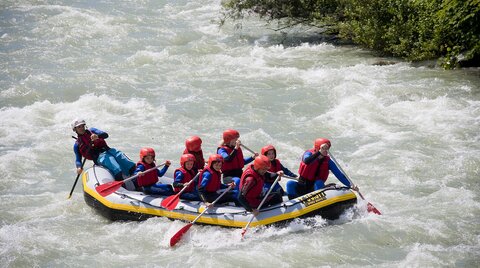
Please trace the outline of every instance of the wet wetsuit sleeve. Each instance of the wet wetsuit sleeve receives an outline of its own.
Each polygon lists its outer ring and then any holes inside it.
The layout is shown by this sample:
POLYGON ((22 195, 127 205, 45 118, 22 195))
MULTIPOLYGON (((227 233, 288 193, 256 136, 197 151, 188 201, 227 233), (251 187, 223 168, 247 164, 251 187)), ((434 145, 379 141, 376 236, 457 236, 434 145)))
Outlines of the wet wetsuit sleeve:
POLYGON ((320 154, 320 152, 317 152, 313 154, 310 152, 308 151, 304 153, 302 160, 304 163, 308 165, 309 164, 313 162, 320 154))
POLYGON ((167 171, 169 167, 165 165, 166 166, 162 166, 164 167, 160 170, 157 169, 157 175, 158 177, 162 177, 167 171))
POLYGON ((244 165, 246 165, 252 162, 254 159, 253 157, 246 157, 248 158, 244 158, 244 165))
POLYGON ((184 177, 182 172, 181 171, 177 171, 174 175, 173 187, 184 187, 184 184, 180 182, 183 180, 183 176, 184 177))
POLYGON ((203 202, 207 202, 206 198, 204 194, 206 193, 206 188, 209 183, 211 179, 211 174, 208 172, 204 172, 202 176, 202 179, 201 184, 198 185, 198 192, 200 197, 203 202))
POLYGON ((73 148, 75 155, 75 163, 77 168, 80 168, 82 165, 82 157, 79 150, 78 144, 76 141, 73 147, 73 148))
POLYGON ((145 171, 145 167, 141 164, 137 164, 136 168, 134 172, 134 175, 138 174, 137 173, 145 171))
POLYGON ((292 172, 287 168, 285 167, 281 164, 279 165, 281 165, 281 169, 284 173, 286 175, 292 177, 297 177, 297 175, 292 172))
POLYGON ((99 138, 105 139, 109 137, 108 133, 105 132, 96 128, 92 128, 94 127, 88 129, 94 134, 98 135, 99 138))
POLYGON ((224 161, 230 162, 235 158, 237 151, 237 149, 233 149, 229 156, 229 154, 227 152, 224 148, 219 148, 217 151, 218 155, 219 154, 223 157, 224 161))
POLYGON ((330 159, 329 162, 329 168, 332 172, 337 178, 340 182, 342 182, 345 186, 350 187, 351 187, 351 185, 349 181, 345 175, 341 172, 333 160, 330 159))

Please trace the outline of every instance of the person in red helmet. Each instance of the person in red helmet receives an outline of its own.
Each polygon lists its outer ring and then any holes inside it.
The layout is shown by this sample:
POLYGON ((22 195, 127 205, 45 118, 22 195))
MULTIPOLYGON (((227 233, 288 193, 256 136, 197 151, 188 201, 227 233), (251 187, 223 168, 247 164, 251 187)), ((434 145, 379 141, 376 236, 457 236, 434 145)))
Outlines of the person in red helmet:
POLYGON ((314 141, 314 147, 306 151, 303 155, 299 170, 299 177, 298 182, 294 181, 288 181, 286 186, 288 197, 292 199, 297 197, 325 187, 325 183, 331 170, 335 177, 346 186, 355 190, 359 190, 357 186, 351 185, 345 174, 342 173, 333 160, 331 160, 328 154, 328 151, 331 147, 331 142, 325 138, 319 138, 314 141))
MULTIPOLYGON (((276 157, 276 149, 272 144, 262 147, 261 151, 261 155, 263 155, 267 156, 270 161, 271 165, 270 170, 269 168, 268 172, 276 173, 279 171, 283 171, 284 174, 291 177, 295 178, 298 176, 292 172, 287 168, 282 165, 280 161, 276 157)), ((280 184, 276 184, 272 190, 272 192, 279 192, 282 196, 284 195, 284 191, 280 184)), ((267 190, 269 189, 274 181, 274 179, 267 179, 264 186, 267 190)))
POLYGON ((205 162, 201 146, 202 145, 202 141, 200 137, 196 136, 192 136, 188 138, 187 138, 185 142, 185 149, 182 154, 192 154, 195 158, 195 163, 193 169, 197 172, 205 167, 205 162))
POLYGON ((198 192, 201 199, 206 205, 207 207, 211 207, 211 203, 218 198, 221 193, 221 189, 228 188, 230 185, 237 188, 226 194, 217 202, 221 203, 230 202, 237 202, 236 196, 238 192, 239 179, 235 178, 229 185, 221 183, 221 171, 222 165, 224 161, 222 156, 218 154, 214 154, 209 156, 207 167, 199 174, 198 192))
POLYGON ((230 182, 232 177, 241 177, 243 171, 243 167, 253 161, 255 157, 257 157, 259 153, 255 153, 253 157, 244 158, 243 153, 241 147, 241 142, 239 139, 240 135, 239 132, 233 129, 228 129, 223 132, 223 139, 221 144, 217 149, 217 153, 223 157, 224 161, 222 168, 223 175, 223 179, 224 183, 230 182))
POLYGON ((166 159, 164 167, 160 170, 157 169, 149 172, 143 172, 156 166, 155 159, 155 152, 153 148, 145 147, 141 149, 139 154, 140 158, 139 162, 137 164, 134 174, 140 174, 134 181, 135 186, 140 189, 144 192, 148 194, 161 195, 173 195, 173 190, 171 184, 163 184, 158 182, 158 178, 163 176, 166 172, 171 163, 168 159, 167 161, 166 159))
MULTIPOLYGON (((197 172, 194 168, 195 160, 195 156, 191 154, 183 154, 180 158, 180 167, 174 171, 174 183, 173 181, 174 192, 177 193, 181 191, 185 185, 191 181, 195 176, 197 172)), ((196 183, 194 180, 188 187, 181 195, 180 198, 188 200, 197 201, 201 201, 197 191, 196 183)))
MULTIPOLYGON (((241 177, 239 190, 238 201, 247 211, 251 211, 255 217, 259 212, 257 209, 269 188, 264 188, 264 180, 275 180, 277 176, 283 176, 283 170, 273 174, 267 172, 271 167, 271 163, 268 157, 264 155, 257 156, 253 163, 246 168, 241 177)), ((265 207, 271 205, 282 203, 282 196, 280 193, 272 191, 267 198, 263 206, 265 207)))

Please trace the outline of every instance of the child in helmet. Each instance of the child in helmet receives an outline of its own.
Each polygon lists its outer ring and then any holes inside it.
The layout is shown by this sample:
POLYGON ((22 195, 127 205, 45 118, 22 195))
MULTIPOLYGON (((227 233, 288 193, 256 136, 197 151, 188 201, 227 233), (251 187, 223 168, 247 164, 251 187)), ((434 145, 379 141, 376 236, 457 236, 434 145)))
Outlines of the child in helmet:
POLYGON ((219 197, 220 193, 219 189, 224 189, 230 186, 235 187, 235 190, 231 190, 231 192, 226 194, 218 201, 219 203, 230 202, 237 202, 236 196, 238 192, 239 179, 234 177, 233 181, 229 185, 221 183, 221 171, 222 165, 224 161, 222 156, 218 154, 214 154, 209 157, 207 167, 201 172, 199 176, 198 191, 200 197, 203 202, 205 202, 206 206, 211 207, 211 203, 219 197))
MULTIPOLYGON (((261 155, 263 155, 267 156, 270 161, 271 165, 270 170, 269 168, 268 172, 276 173, 279 171, 283 171, 284 174, 291 177, 295 178, 298 176, 292 172, 287 168, 282 165, 280 161, 276 158, 276 150, 274 146, 272 145, 267 145, 261 148, 261 155)), ((284 191, 280 184, 276 184, 273 189, 272 192, 279 192, 282 196, 284 195, 284 191)), ((264 187, 268 189, 269 189, 272 184, 274 180, 266 178, 264 187)))
POLYGON ((134 174, 139 174, 136 181, 134 183, 147 194, 163 195, 167 196, 173 194, 173 190, 171 184, 163 184, 158 182, 158 177, 162 177, 166 172, 171 163, 168 159, 167 161, 166 159, 164 167, 160 170, 156 169, 149 172, 143 172, 156 166, 155 159, 155 152, 153 148, 145 147, 141 149, 139 154, 140 158, 139 162, 137 164, 134 174))
POLYGON ((258 156, 258 153, 255 153, 253 157, 244 158, 243 153, 241 147, 241 142, 239 139, 240 135, 238 131, 232 129, 228 129, 223 132, 223 139, 221 144, 217 149, 217 153, 223 157, 224 161, 222 168, 223 178, 225 184, 231 181, 231 177, 241 177, 243 171, 243 167, 254 160, 254 158, 258 156))
POLYGON ((87 129, 85 120, 81 119, 75 119, 71 125, 72 129, 77 135, 76 141, 73 148, 76 158, 77 174, 81 174, 83 170, 81 161, 82 157, 91 160, 97 165, 101 165, 108 169, 114 176, 115 180, 119 181, 123 180, 123 176, 128 176, 132 174, 135 169, 135 163, 128 158, 124 153, 114 148, 109 147, 104 139, 108 138, 108 133, 107 133, 95 128, 91 128, 87 129))
MULTIPOLYGON (((261 155, 255 158, 253 165, 249 165, 243 173, 241 178, 238 198, 239 202, 247 211, 251 211, 256 216, 259 212, 257 209, 261 202, 264 198, 270 187, 266 188, 264 186, 264 180, 275 180, 277 176, 283 176, 283 170, 273 174, 267 172, 271 167, 271 162, 268 157, 264 155, 261 155)), ((271 205, 277 204, 282 202, 282 195, 272 190, 263 205, 265 207, 271 205)))
POLYGON ((288 197, 292 199, 297 197, 325 187, 325 182, 327 179, 330 171, 346 186, 358 191, 358 189, 355 185, 351 185, 349 181, 343 173, 339 169, 333 160, 330 159, 328 152, 331 146, 331 142, 327 139, 323 138, 319 138, 314 141, 314 147, 311 149, 304 152, 299 169, 299 177, 298 182, 294 181, 288 181, 286 186, 288 197))
POLYGON ((205 164, 205 162, 201 146, 202 142, 202 140, 197 136, 193 136, 186 139, 185 144, 186 147, 183 153, 184 154, 192 154, 195 158, 195 163, 193 169, 194 167, 195 173, 204 168, 205 164))
MULTIPOLYGON (((194 167, 195 161, 195 156, 191 154, 183 154, 180 159, 180 165, 182 166, 174 171, 174 183, 173 181, 174 192, 177 193, 181 191, 185 185, 191 181, 195 176, 197 172, 194 167)), ((196 189, 196 182, 192 182, 184 192, 179 196, 184 199, 195 201, 200 201, 200 198, 196 189)))

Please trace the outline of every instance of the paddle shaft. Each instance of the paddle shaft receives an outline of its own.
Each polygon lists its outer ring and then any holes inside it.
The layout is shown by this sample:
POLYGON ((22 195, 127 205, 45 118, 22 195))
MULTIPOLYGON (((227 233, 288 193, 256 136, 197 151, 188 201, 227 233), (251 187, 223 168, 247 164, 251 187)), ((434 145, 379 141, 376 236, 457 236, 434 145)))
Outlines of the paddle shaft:
MULTIPOLYGON (((286 175, 282 175, 282 177, 289 179, 295 180, 298 181, 298 178, 293 177, 286 175)), ((277 174, 274 172, 266 171, 271 174, 277 174)))
POLYGON ((96 187, 95 188, 95 189, 100 195, 104 197, 114 192, 120 188, 125 182, 132 180, 137 177, 148 172, 150 172, 157 169, 161 166, 165 165, 167 163, 164 163, 160 165, 157 165, 141 173, 139 173, 128 178, 124 180, 118 181, 111 181, 100 185, 96 187))
POLYGON ((191 180, 185 185, 184 186, 179 193, 175 194, 179 196, 190 186, 191 182, 192 183, 197 179, 200 174, 200 172, 199 172, 194 176, 195 177, 191 179, 193 180, 191 180))
MULTIPOLYGON (((78 174, 77 175, 77 176, 71 190, 69 195, 67 199, 70 199, 73 193, 79 178, 82 173, 78 174)), ((86 158, 84 158, 81 165, 81 168, 82 170, 86 161, 86 158)))
MULTIPOLYGON (((345 176, 349 182, 350 184, 350 186, 352 186, 354 185, 352 181, 348 175, 344 170, 342 167, 335 158, 331 152, 329 152, 329 155, 330 157, 337 166, 345 176)), ((362 194, 357 190, 358 193, 363 200, 365 200, 362 194)))
MULTIPOLYGON (((196 217, 193 221, 186 225, 178 231, 175 235, 171 237, 170 242, 170 246, 172 247, 176 245, 180 240, 182 237, 190 228, 202 215, 208 211, 209 207, 207 207, 201 214, 196 217)), ((224 196, 232 187, 233 186, 229 186, 218 198, 211 203, 212 206, 224 196)))
POLYGON ((172 196, 168 197, 161 202, 161 206, 169 210, 173 210, 175 208, 179 201, 181 195, 190 185, 192 183, 197 179, 200 173, 199 171, 192 180, 191 180, 186 184, 183 187, 180 192, 172 196))
MULTIPOLYGON (((232 186, 229 186, 218 198, 211 203, 211 206, 214 206, 225 194, 231 190, 232 186)), ((207 212, 210 207, 206 207, 208 208, 206 209, 191 222, 191 224, 194 224, 203 214, 207 212)))
MULTIPOLYGON (((263 205, 271 192, 278 181, 281 177, 282 176, 278 176, 274 182, 269 189, 265 196, 262 200, 258 207, 257 206, 257 210, 260 210, 263 205)), ((247 224, 244 228, 244 231, 242 233, 242 237, 243 237, 249 227, 255 216, 253 214, 252 216, 247 224)))
POLYGON ((166 164, 165 162, 159 165, 157 165, 147 170, 142 172, 141 174, 139 173, 130 177, 127 178, 122 181, 123 183, 134 179, 135 178, 141 175, 142 174, 144 174, 152 171, 159 168, 160 167, 164 166, 166 164))
POLYGON ((253 154, 257 154, 255 152, 246 146, 242 144, 239 145, 244 148, 253 154))

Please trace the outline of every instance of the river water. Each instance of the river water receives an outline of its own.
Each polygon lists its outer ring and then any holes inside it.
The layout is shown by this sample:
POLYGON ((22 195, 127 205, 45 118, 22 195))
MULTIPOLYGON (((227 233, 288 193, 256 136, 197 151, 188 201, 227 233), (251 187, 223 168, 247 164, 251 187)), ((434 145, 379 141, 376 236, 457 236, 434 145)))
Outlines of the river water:
MULTIPOLYGON (((480 77, 478 69, 445 71, 380 57, 354 46, 336 46, 314 38, 311 30, 298 28, 276 31, 259 19, 251 18, 218 26, 221 15, 220 1, 1 1, 0 6, 0 253, 0 267, 346 267, 364 266, 385 267, 480 267, 480 77), (293 222, 283 227, 271 227, 252 230, 247 240, 241 241, 241 230, 194 225, 177 248, 171 249, 167 242, 185 223, 158 218, 140 222, 110 222, 85 205, 80 183, 71 199, 67 197, 75 179, 70 122, 76 117, 84 117, 89 127, 97 127, 108 132, 110 145, 122 150, 136 161, 140 147, 149 146, 156 148, 158 161, 169 159, 177 166, 185 138, 195 134, 202 137, 205 156, 213 153, 224 129, 234 128, 240 131, 242 143, 256 150, 269 143, 274 144, 284 165, 296 172, 302 151, 311 148, 314 138, 325 137, 332 139, 332 152, 368 200, 384 214, 380 216, 366 212, 366 202, 359 199, 358 207, 332 223, 319 218, 293 222), (380 60, 398 62, 391 65, 376 65, 380 60)), ((331 174, 329 182, 338 181, 331 174)))

